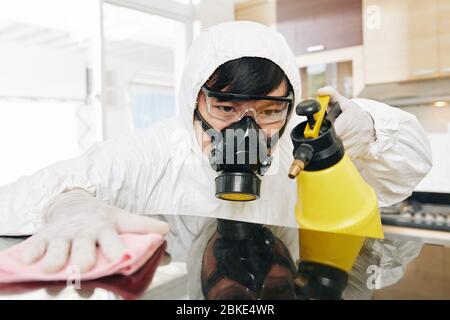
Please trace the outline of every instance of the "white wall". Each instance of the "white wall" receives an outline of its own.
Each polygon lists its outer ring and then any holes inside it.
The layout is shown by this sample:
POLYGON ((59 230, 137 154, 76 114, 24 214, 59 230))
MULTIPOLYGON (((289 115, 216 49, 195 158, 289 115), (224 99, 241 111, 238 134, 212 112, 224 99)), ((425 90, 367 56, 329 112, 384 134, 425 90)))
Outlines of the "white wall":
POLYGON ((406 111, 415 114, 427 133, 431 143, 433 155, 433 167, 430 172, 416 188, 415 191, 442 192, 450 193, 450 107, 445 107, 441 108, 422 106, 424 107, 408 107, 402 108, 406 111))
POLYGON ((86 96, 86 63, 83 55, 50 48, 38 48, 21 44, 4 43, 0 42, 0 50, 1 54, 0 65, 0 96, 15 97, 51 98, 84 100, 86 96))
POLYGON ((78 118, 76 114, 78 105, 74 103, 61 103, 49 101, 34 102, 19 101, 0 101, 0 153, 1 157, 0 176, 0 187, 15 180, 20 176, 31 174, 36 171, 55 162, 73 157, 79 154, 78 142, 79 138, 78 118))

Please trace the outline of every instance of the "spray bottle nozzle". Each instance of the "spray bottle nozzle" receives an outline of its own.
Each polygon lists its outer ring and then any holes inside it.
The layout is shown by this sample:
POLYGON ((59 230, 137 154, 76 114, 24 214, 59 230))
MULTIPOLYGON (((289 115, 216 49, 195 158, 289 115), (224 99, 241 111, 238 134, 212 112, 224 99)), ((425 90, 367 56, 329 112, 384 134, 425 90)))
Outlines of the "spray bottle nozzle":
POLYGON ((292 179, 296 178, 304 168, 311 160, 313 156, 314 151, 311 145, 307 144, 302 144, 295 150, 294 155, 294 160, 292 163, 288 173, 289 178, 292 179))

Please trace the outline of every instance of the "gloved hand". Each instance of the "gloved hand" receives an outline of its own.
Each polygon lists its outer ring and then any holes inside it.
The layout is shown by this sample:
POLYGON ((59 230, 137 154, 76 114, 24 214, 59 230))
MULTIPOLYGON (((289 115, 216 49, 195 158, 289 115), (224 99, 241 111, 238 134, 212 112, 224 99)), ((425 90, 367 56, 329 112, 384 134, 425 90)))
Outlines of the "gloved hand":
POLYGON ((44 215, 45 223, 43 229, 36 234, 32 241, 25 249, 21 261, 26 264, 31 264, 42 258, 43 267, 46 272, 56 272, 62 269, 70 256, 70 264, 79 266, 81 272, 85 272, 94 267, 96 260, 96 244, 98 243, 106 258, 112 261, 119 259, 123 254, 124 246, 119 237, 118 233, 159 233, 165 235, 170 228, 167 223, 148 217, 130 214, 117 207, 110 206, 93 197, 82 189, 76 189, 69 192, 63 193, 53 198, 46 208, 44 215))
POLYGON ((342 112, 335 121, 334 124, 337 135, 342 139, 345 150, 351 159, 366 157, 369 151, 370 146, 376 139, 373 120, 368 112, 359 107, 356 103, 339 94, 336 89, 330 86, 326 86, 318 90, 317 93, 320 96, 329 95, 332 102, 339 102, 342 112))

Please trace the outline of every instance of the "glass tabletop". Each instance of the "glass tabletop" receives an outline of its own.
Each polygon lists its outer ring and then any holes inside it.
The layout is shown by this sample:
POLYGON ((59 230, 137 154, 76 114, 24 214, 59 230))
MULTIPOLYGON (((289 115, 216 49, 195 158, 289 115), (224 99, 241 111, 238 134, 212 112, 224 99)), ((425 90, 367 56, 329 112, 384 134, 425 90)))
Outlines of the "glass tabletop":
MULTIPOLYGON (((227 225, 221 229, 217 224, 211 224, 209 228, 205 228, 198 237, 191 241, 176 242, 180 246, 179 251, 173 252, 176 240, 170 236, 143 266, 131 275, 115 275, 88 281, 52 281, 9 283, 0 283, 0 300, 9 299, 47 299, 138 300, 171 300, 204 299, 206 291, 209 299, 299 299, 306 295, 322 297, 337 290, 343 299, 372 299, 376 287, 368 287, 379 274, 377 256, 382 253, 375 251, 382 246, 384 252, 391 248, 412 260, 419 255, 422 246, 420 241, 386 239, 375 243, 370 239, 355 245, 354 241, 334 235, 313 234, 294 228, 254 225, 227 225), (355 258, 344 273, 344 264, 332 266, 329 259, 337 259, 340 252, 347 261, 349 245, 355 246, 355 258), (180 253, 185 255, 185 260, 179 258, 180 253), (239 238, 248 233, 250 238, 239 238)), ((25 239, 16 237, 0 237, 0 251, 19 243, 25 239)), ((381 276, 380 281, 386 280, 381 276)))
MULTIPOLYGON (((185 263, 180 263, 172 262, 169 256, 165 253, 166 243, 164 243, 142 267, 130 276, 120 275, 114 275, 94 280, 77 282, 75 281, 40 281, 13 283, 0 283, 0 299, 4 300, 13 299, 28 299, 39 300, 43 299, 84 300, 90 299, 115 300, 158 299, 187 299, 186 286, 187 277, 185 263)), ((14 238, 0 237, 0 250, 20 242, 24 239, 14 238)))

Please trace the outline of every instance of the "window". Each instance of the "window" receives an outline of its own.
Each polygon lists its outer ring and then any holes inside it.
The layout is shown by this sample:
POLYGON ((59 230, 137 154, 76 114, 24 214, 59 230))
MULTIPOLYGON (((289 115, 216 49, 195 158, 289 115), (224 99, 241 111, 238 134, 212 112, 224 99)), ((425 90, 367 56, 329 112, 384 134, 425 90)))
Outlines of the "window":
POLYGON ((146 127, 152 123, 175 115, 175 100, 173 90, 172 88, 163 87, 141 86, 136 86, 131 89, 131 102, 133 118, 133 124, 134 128, 141 128, 146 127))
POLYGON ((99 30, 98 1, 86 0, 12 0, 0 2, 0 142, 1 149, 0 186, 13 181, 21 175, 29 174, 56 161, 75 156, 89 147, 97 138, 97 125, 99 105, 90 94, 93 88, 94 74, 101 72, 94 62, 95 33, 99 30))
POLYGON ((175 97, 176 85, 192 35, 192 1, 142 2, 123 0, 114 0, 114 5, 105 0, 2 0, 0 4, 0 141, 1 152, 0 186, 55 162, 79 155, 97 141, 108 139, 135 128, 145 127, 154 122, 176 114, 175 97))
POLYGON ((176 115, 175 100, 175 71, 176 59, 180 51, 185 50, 179 44, 184 44, 185 32, 185 24, 179 21, 136 10, 105 3, 103 6, 104 14, 103 26, 105 38, 105 60, 106 76, 104 88, 105 100, 104 98, 105 125, 106 137, 110 138, 133 129, 147 126, 153 122, 176 115))

